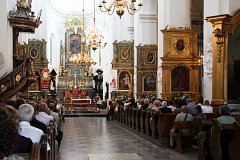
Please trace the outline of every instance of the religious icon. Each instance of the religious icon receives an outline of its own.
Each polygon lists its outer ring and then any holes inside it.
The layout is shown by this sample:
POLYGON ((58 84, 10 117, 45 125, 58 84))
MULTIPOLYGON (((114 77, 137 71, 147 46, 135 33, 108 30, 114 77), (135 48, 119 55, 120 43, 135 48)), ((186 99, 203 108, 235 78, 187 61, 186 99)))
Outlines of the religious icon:
POLYGON ((120 55, 123 60, 127 60, 129 55, 128 54, 128 50, 126 49, 124 49, 122 50, 120 55))
POLYGON ((130 88, 130 84, 131 82, 129 73, 125 71, 121 72, 121 73, 119 77, 119 83, 120 81, 119 88, 121 90, 129 90, 130 88))
POLYGON ((189 82, 190 82, 189 71, 186 67, 182 66, 178 67, 177 67, 172 70, 171 77, 171 85, 172 91, 188 91, 190 87, 189 82))
POLYGON ((154 62, 154 58, 153 53, 147 53, 147 54, 146 58, 148 63, 153 63, 154 62))
POLYGON ((38 49, 35 48, 31 49, 30 54, 32 58, 37 58, 38 54, 37 50, 38 49))
POLYGON ((154 76, 150 75, 147 75, 149 76, 144 77, 144 91, 156 91, 156 78, 154 76))
POLYGON ((185 49, 185 43, 183 39, 178 39, 175 46, 177 51, 179 52, 183 52, 185 49))
POLYGON ((71 34, 70 37, 70 51, 73 55, 73 53, 77 53, 80 52, 81 48, 81 36, 78 34, 71 34))

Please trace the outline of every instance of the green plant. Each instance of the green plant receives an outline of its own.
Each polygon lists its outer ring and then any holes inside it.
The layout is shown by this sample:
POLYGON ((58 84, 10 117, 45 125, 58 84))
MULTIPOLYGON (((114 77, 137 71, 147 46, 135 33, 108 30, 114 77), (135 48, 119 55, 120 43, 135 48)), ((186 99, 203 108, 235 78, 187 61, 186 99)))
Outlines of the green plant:
POLYGON ((198 140, 199 140, 199 141, 201 144, 204 143, 209 134, 208 131, 199 131, 198 133, 194 138, 198 140))

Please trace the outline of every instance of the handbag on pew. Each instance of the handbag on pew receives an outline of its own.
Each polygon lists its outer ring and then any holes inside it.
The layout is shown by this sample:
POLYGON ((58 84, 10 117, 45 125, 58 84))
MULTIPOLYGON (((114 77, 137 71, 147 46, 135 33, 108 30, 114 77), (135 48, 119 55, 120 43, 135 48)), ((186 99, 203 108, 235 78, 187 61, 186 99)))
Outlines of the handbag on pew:
MULTIPOLYGON (((176 134, 179 134, 180 130, 179 128, 175 128, 174 131, 176 134)), ((186 122, 186 120, 188 113, 187 113, 183 121, 182 120, 182 124, 185 120, 186 122)))

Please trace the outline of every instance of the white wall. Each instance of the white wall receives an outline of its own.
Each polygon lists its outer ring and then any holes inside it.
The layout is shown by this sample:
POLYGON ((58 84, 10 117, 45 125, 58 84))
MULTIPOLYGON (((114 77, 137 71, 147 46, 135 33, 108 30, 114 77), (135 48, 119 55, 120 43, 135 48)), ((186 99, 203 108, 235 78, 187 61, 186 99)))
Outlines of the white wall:
POLYGON ((0 72, 0 77, 2 77, 6 72, 7 74, 13 70, 13 61, 12 57, 13 53, 13 45, 12 32, 12 28, 9 24, 8 18, 8 14, 10 10, 13 10, 15 4, 16 4, 15 0, 0 0, 0 27, 1 25, 0 34, 0 52, 4 53, 3 54, 3 57, 0 57, 4 59, 0 59, 0 63, 3 63, 3 65, 1 65, 0 72))

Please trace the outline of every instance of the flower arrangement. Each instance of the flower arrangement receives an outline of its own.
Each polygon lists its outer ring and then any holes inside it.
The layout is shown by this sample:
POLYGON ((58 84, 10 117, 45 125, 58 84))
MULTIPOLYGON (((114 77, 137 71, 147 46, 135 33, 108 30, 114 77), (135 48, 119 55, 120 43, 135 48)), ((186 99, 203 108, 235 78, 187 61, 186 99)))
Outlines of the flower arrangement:
POLYGON ((152 93, 147 93, 145 97, 149 99, 156 98, 156 94, 152 93))
POLYGON ((129 95, 127 94, 129 93, 123 92, 119 92, 118 91, 117 96, 115 100, 121 101, 126 100, 127 100, 129 95))

